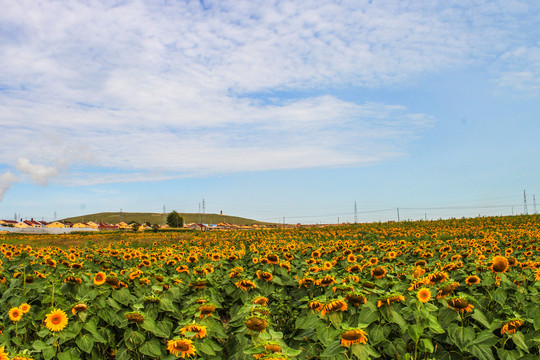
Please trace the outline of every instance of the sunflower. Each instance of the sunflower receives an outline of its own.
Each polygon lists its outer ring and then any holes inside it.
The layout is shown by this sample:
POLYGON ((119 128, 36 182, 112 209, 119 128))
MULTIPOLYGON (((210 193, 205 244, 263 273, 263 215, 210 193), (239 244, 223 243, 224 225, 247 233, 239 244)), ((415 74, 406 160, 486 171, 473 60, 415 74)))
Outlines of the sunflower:
POLYGON ((72 309, 72 314, 74 315, 78 312, 82 311, 86 311, 87 309, 87 305, 83 303, 79 303, 79 304, 74 305, 72 309))
POLYGON ((460 284, 456 282, 452 282, 450 281, 443 284, 443 285, 439 290, 439 292, 437 296, 437 299, 439 299, 443 298, 447 296, 458 288, 460 284))
POLYGON ((495 256, 492 260, 492 264, 491 268, 493 272, 500 273, 504 272, 508 269, 509 265, 509 263, 507 258, 502 256, 495 256))
POLYGON ((427 288, 422 288, 418 291, 417 295, 417 299, 421 302, 424 303, 428 302, 431 298, 431 293, 429 289, 427 288))
POLYGON ((321 311, 324 305, 324 304, 317 300, 313 300, 309 302, 307 306, 310 309, 316 311, 321 311))
POLYGON ((258 316, 251 316, 245 321, 245 325, 249 330, 254 331, 261 332, 265 331, 265 330, 268 325, 268 321, 264 317, 258 316))
POLYGON ((127 321, 133 322, 138 324, 143 322, 144 320, 144 316, 142 313, 135 311, 136 312, 125 313, 124 316, 129 320, 127 321))
POLYGON ((200 314, 199 317, 202 318, 212 315, 216 308, 216 306, 209 304, 206 304, 199 306, 197 310, 200 314))
POLYGON ((105 273, 103 272, 99 272, 95 274, 93 281, 94 284, 100 286, 98 285, 103 285, 106 281, 107 277, 105 273))
POLYGON ((50 313, 46 315, 45 324, 47 328, 51 331, 55 332, 63 330, 67 326, 68 322, 68 318, 66 314, 63 310, 59 309, 54 309, 50 313))
POLYGON ((281 353, 282 349, 280 345, 278 343, 274 342, 267 342, 264 346, 265 350, 270 353, 281 353))
POLYGON ((385 268, 381 266, 377 266, 371 270, 371 275, 375 277, 376 279, 380 279, 386 276, 387 272, 385 268))
POLYGON ((361 271, 362 269, 362 267, 360 265, 356 264, 351 266, 350 266, 346 268, 346 272, 347 271, 350 273, 357 273, 361 271))
POLYGON ((453 309, 457 311, 461 311, 462 313, 467 312, 472 312, 474 307, 473 305, 469 303, 466 299, 459 297, 454 297, 452 298, 447 300, 448 305, 453 309))
POLYGON ((9 360, 8 354, 9 353, 5 351, 5 347, 3 346, 1 347, 0 348, 0 360, 9 360))
POLYGON ((23 314, 22 310, 18 307, 13 307, 15 308, 11 308, 8 313, 10 320, 12 320, 14 323, 20 321, 23 315, 23 314))
POLYGON ((250 280, 244 279, 245 280, 241 280, 235 283, 236 287, 237 287, 245 291, 248 291, 254 288, 256 288, 256 286, 254 282, 250 280))
POLYGON ((172 354, 178 357, 181 352, 182 354, 182 358, 185 358, 187 354, 187 356, 193 356, 196 354, 196 350, 191 341, 193 340, 176 338, 167 342, 167 350, 172 354))
POLYGON ((350 292, 349 293, 345 295, 345 300, 355 306, 358 306, 367 302, 367 300, 364 295, 360 293, 350 292))
POLYGON ((383 306, 388 305, 399 302, 405 302, 405 299, 403 295, 396 293, 397 294, 392 294, 384 296, 380 298, 379 299, 377 305, 379 308, 383 306))
POLYGON ((344 346, 350 346, 354 344, 363 343, 361 344, 366 344, 367 340, 367 333, 363 330, 359 328, 355 328, 357 329, 353 329, 347 330, 341 334, 341 345, 344 346))
POLYGON ((449 275, 445 272, 444 271, 440 272, 436 272, 429 275, 429 280, 431 284, 440 283, 447 281, 449 279, 449 275))
POLYGON ((207 329, 205 325, 191 324, 193 325, 188 325, 184 327, 180 330, 183 336, 186 332, 195 333, 194 335, 188 336, 186 336, 192 338, 194 337, 203 338, 205 337, 207 333, 207 329))
POLYGON ((323 316, 327 313, 341 311, 346 311, 348 307, 346 302, 345 301, 340 299, 335 299, 337 300, 332 300, 328 303, 324 304, 323 308, 321 310, 321 315, 323 316))
POLYGON ((324 277, 315 281, 315 284, 319 286, 328 286, 336 283, 336 281, 334 277, 330 275, 328 275, 324 277))
POLYGON ((263 296, 258 296, 253 300, 253 304, 257 304, 259 305, 266 306, 268 302, 268 298, 267 298, 263 296))
POLYGON ((19 308, 23 314, 28 313, 30 310, 31 306, 29 304, 25 303, 24 303, 20 305, 19 308))
POLYGON ((481 280, 478 276, 473 275, 466 277, 465 283, 469 286, 477 284, 479 284, 481 280))
POLYGON ((521 326, 522 326, 523 322, 520 318, 516 318, 506 322, 502 327, 501 330, 501 335, 505 334, 503 333, 511 334, 515 333, 517 328, 521 326))
POLYGON ((272 280, 273 279, 273 275, 271 273, 259 270, 257 270, 256 275, 258 279, 263 279, 267 281, 267 282, 272 280))
POLYGON ((274 254, 270 254, 266 257, 267 259, 269 264, 278 264, 279 262, 279 256, 278 256, 274 254))

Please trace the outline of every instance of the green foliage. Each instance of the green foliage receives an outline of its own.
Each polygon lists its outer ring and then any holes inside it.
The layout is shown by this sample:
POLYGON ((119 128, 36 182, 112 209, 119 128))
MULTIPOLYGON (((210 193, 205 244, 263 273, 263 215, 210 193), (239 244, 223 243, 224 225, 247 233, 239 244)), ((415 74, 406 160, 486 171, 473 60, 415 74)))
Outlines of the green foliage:
POLYGON ((178 212, 174 211, 172 211, 167 217, 167 225, 168 225, 173 228, 179 228, 183 227, 184 223, 184 221, 182 217, 178 212))

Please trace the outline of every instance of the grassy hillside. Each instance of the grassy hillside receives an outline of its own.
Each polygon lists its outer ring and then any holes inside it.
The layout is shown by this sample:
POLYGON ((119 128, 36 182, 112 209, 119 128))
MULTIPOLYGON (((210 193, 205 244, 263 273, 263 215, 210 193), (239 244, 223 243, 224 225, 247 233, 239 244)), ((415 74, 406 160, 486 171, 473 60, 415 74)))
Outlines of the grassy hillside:
MULTIPOLYGON (((98 213, 66 218, 61 221, 76 223, 74 222, 85 222, 92 221, 97 223, 102 222, 111 224, 115 224, 123 221, 128 223, 133 222, 142 223, 149 222, 152 224, 165 224, 166 222, 167 213, 158 213, 110 212, 101 212, 103 213, 98 213)), ((179 213, 184 219, 184 223, 197 223, 201 222, 209 224, 216 224, 222 222, 238 225, 251 225, 255 224, 264 225, 270 225, 272 224, 245 218, 226 215, 212 214, 205 214, 203 219, 201 214, 197 213, 179 213)))

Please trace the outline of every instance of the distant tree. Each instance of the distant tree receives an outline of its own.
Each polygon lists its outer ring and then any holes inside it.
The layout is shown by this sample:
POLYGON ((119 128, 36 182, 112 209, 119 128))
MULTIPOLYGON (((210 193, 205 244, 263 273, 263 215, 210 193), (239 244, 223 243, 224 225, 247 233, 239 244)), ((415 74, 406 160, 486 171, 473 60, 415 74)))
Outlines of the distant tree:
POLYGON ((150 227, 153 225, 148 221, 145 222, 146 226, 150 227))
POLYGON ((178 228, 183 227, 184 223, 184 221, 182 217, 178 212, 174 211, 173 211, 167 215, 167 223, 170 227, 174 228, 178 228))
POLYGON ((160 229, 160 228, 159 224, 154 224, 152 227, 153 231, 156 232, 160 229))
POLYGON ((132 224, 131 225, 133 231, 138 231, 138 227, 139 229, 140 224, 139 224, 135 222, 132 224))

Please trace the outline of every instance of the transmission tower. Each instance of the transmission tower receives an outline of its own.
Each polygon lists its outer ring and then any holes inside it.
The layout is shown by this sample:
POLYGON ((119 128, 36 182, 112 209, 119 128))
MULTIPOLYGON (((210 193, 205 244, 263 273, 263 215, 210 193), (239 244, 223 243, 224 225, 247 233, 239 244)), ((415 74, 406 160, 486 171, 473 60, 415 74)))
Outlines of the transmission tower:
POLYGON ((528 215, 528 210, 527 206, 526 193, 524 189, 523 193, 524 199, 524 214, 527 215, 528 215))
POLYGON ((355 224, 359 221, 358 220, 357 205, 356 200, 354 203, 354 222, 355 224))
POLYGON ((205 199, 203 199, 202 202, 202 221, 203 219, 202 223, 206 222, 205 221, 205 199))

